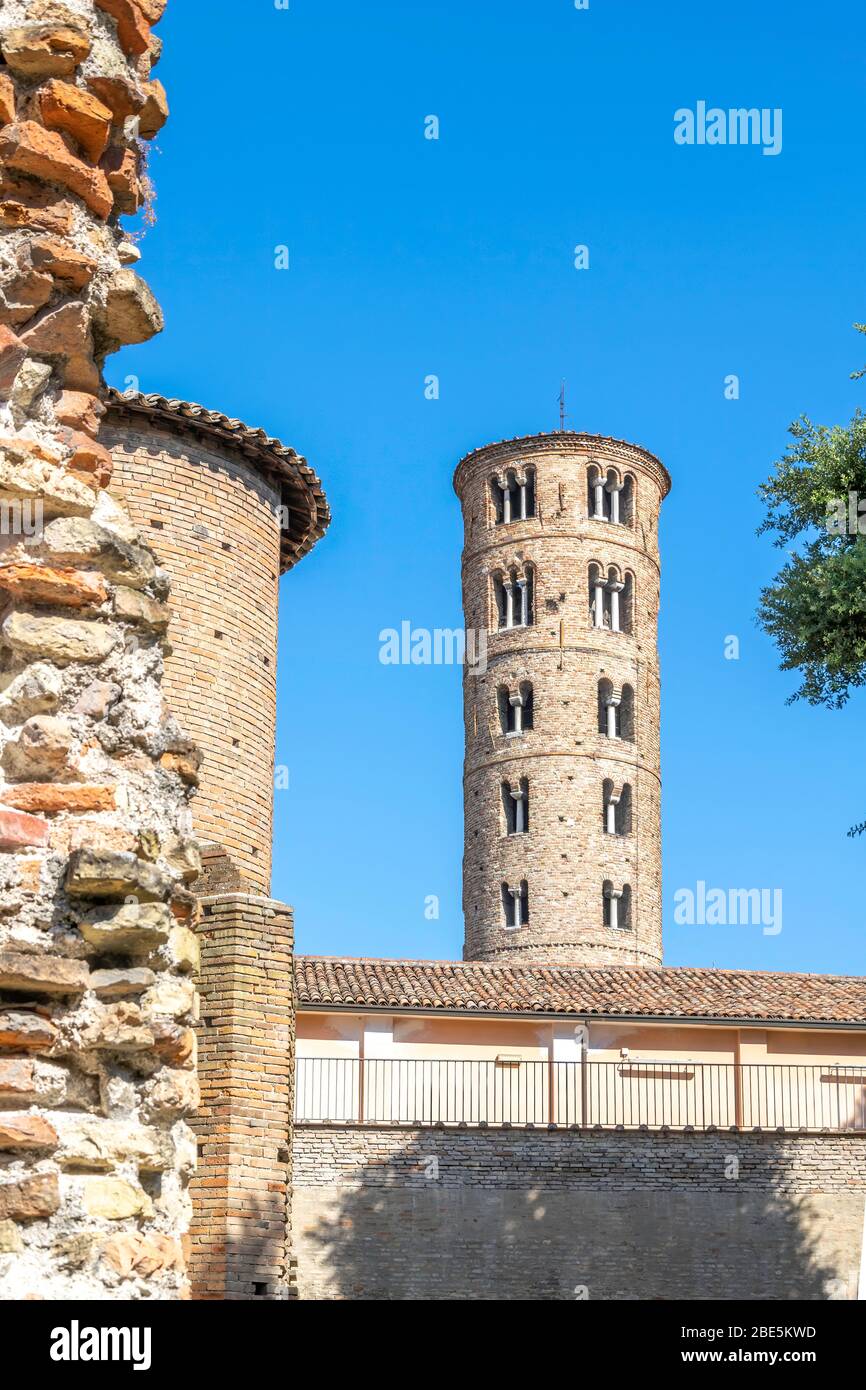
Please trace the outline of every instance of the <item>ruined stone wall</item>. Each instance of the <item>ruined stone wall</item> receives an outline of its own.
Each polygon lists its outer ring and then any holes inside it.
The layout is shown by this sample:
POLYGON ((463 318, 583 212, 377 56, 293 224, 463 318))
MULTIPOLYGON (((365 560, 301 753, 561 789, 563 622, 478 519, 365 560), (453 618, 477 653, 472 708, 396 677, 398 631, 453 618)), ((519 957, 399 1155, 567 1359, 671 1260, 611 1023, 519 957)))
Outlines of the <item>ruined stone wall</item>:
POLYGON ((110 493, 112 457, 98 441, 102 360, 122 345, 144 341, 162 326, 158 305, 132 267, 139 257, 117 220, 138 209, 147 195, 142 141, 156 134, 167 113, 165 94, 151 73, 161 45, 150 29, 162 16, 166 0, 3 0, 0 19, 0 493, 6 523, 0 541, 0 1123, 0 1298, 177 1298, 187 1293, 183 1248, 196 1146, 185 1120, 196 1104, 193 972, 199 963, 192 896, 185 885, 198 871, 188 804, 199 756, 164 707, 161 690, 169 585, 148 544, 110 493))
POLYGON ((861 1136, 524 1130, 455 1130, 321 1125, 296 1127, 293 1151, 293 1235, 301 1299, 567 1300, 856 1299, 866 1203, 866 1139, 861 1136))
POLYGON ((657 517, 670 481, 660 463, 643 449, 613 440, 565 433, 508 441, 476 451, 460 463, 454 478, 464 515, 463 598, 466 629, 487 632, 486 666, 464 670, 464 870, 465 960, 507 959, 604 966, 661 964, 660 684, 657 639, 660 580, 657 517), (590 609, 589 572, 595 563, 607 574, 613 568, 634 585, 630 631, 594 627, 590 609), (498 631, 492 580, 512 569, 534 575, 532 624, 498 631), (592 466, 631 484, 633 499, 627 525, 593 518, 587 475, 592 466), (534 472, 535 516, 498 525, 492 496, 496 479, 534 472), (599 729, 598 682, 633 691, 632 737, 609 738, 599 729), (502 731, 498 691, 517 692, 522 682, 532 683, 534 726, 518 736, 502 731), (528 833, 507 835, 501 786, 522 783, 528 788, 528 833), (622 835, 606 834, 603 803, 605 781, 619 794, 630 787, 631 829, 622 835), (626 930, 605 927, 603 909, 604 882, 631 889, 631 926, 626 930), (528 922, 516 931, 505 926, 502 884, 528 886, 528 922))

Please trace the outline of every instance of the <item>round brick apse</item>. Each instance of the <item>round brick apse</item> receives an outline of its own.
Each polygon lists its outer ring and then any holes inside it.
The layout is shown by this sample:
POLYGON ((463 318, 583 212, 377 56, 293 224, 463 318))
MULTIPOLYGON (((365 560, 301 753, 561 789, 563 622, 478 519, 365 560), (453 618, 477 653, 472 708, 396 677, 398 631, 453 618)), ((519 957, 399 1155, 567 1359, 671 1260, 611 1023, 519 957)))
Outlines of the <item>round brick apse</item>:
POLYGON ((464 669, 464 959, 605 966, 654 965, 661 963, 660 688, 657 631, 660 583, 657 518, 671 479, 657 458, 638 446, 600 436, 559 431, 506 441, 473 451, 458 464, 454 480, 464 517, 462 588, 467 639, 478 633, 479 663, 464 669))
POLYGON ((199 788, 192 804, 195 832, 201 840, 222 845, 251 891, 270 893, 273 815, 278 601, 278 580, 324 533, 330 518, 321 484, 302 458, 265 434, 194 405, 153 396, 126 396, 112 391, 100 436, 114 456, 113 490, 170 574, 172 616, 164 685, 167 701, 184 731, 194 739, 203 755, 199 788))

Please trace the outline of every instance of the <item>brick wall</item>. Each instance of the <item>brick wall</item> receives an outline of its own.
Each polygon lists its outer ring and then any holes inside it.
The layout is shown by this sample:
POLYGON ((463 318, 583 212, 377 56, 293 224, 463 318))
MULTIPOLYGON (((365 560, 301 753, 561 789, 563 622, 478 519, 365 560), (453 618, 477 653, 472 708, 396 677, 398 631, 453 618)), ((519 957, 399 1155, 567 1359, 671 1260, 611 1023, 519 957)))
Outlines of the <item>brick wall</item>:
POLYGON ((101 432, 115 459, 115 488, 172 578, 171 652, 166 661, 165 691, 183 727, 194 737, 204 757, 200 788, 193 807, 195 829, 203 839, 223 844, 255 891, 270 892, 276 690, 277 609, 280 562, 279 492, 240 456, 163 431, 109 420, 101 432))
POLYGON ((467 630, 489 630, 486 672, 465 671, 464 885, 465 959, 505 958, 590 965, 654 965, 662 962, 658 624, 659 593, 658 515, 669 481, 658 461, 639 447, 589 436, 565 434, 509 441, 477 451, 459 465, 454 479, 464 517, 463 602, 467 630), (589 565, 634 576, 632 632, 594 628, 589 607, 589 565), (588 517, 588 468, 592 465, 633 479, 633 525, 618 525, 588 517), (534 623, 498 632, 491 578, 513 566, 534 574, 534 623), (499 475, 534 468, 537 512, 532 519, 496 525, 491 484, 499 475), (634 690, 634 738, 611 740, 599 733, 598 682, 603 679, 634 690), (533 683, 534 728, 519 737, 503 734, 496 700, 499 686, 515 692, 522 681, 533 683), (631 833, 620 838, 604 832, 603 785, 608 778, 618 792, 628 783, 633 803, 631 833), (528 782, 529 833, 506 836, 502 812, 501 783, 528 782), (603 927, 603 881, 632 888, 631 931, 603 927), (520 930, 505 930, 500 886, 528 883, 529 923, 520 930))
POLYGON ((670 1134, 526 1130, 498 1131, 303 1126, 294 1133, 293 1235, 300 1296, 305 1299, 563 1300, 568 1299, 856 1299, 866 1195, 866 1139, 855 1136, 791 1136, 726 1133, 670 1134))
POLYGON ((293 1108, 294 1009, 292 971, 293 923, 291 909, 280 903, 241 892, 200 897, 202 913, 199 929, 201 952, 199 1051, 201 1105, 194 1126, 198 1139, 198 1165, 191 1187, 193 1213, 190 1275, 195 1299, 284 1298, 290 1294, 289 1233, 290 1119, 293 1108))

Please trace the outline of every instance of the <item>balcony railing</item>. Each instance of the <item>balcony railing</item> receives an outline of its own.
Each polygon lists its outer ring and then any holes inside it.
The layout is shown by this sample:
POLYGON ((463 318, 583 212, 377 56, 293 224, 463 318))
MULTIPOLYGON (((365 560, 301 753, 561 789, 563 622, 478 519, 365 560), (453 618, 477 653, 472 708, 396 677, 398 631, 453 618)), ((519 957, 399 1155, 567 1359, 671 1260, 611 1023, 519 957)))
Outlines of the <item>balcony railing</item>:
POLYGON ((467 1126, 546 1125, 616 1128, 724 1128, 850 1132, 866 1131, 866 1066, 758 1064, 657 1061, 566 1062, 396 1058, 370 1059, 303 1057, 296 1062, 296 1120, 300 1123, 438 1124, 467 1126))

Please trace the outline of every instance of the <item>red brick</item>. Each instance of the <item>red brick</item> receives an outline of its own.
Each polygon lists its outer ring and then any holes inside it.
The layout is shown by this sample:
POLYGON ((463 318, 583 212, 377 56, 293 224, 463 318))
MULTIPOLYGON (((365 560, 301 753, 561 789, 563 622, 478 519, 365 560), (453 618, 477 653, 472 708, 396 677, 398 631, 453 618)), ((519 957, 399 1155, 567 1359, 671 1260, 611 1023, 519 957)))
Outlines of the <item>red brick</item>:
POLYGON ((0 160, 11 170, 60 184, 82 199, 90 210, 101 219, 107 218, 113 208, 113 200, 105 175, 101 170, 92 168, 71 153, 60 134, 45 129, 32 121, 25 121, 17 125, 5 126, 0 133, 0 160))
POLYGON ((91 163, 96 163, 106 149, 112 122, 112 112, 97 97, 77 86, 54 78, 39 91, 39 105, 43 122, 47 128, 66 133, 78 143, 91 163))
POLYGON ((49 827, 46 821, 22 812, 0 808, 0 851, 7 852, 21 848, 47 845, 49 836, 49 827))
POLYGON ((0 127, 15 121, 15 100, 14 85, 8 75, 0 73, 0 127))
POLYGON ((120 43, 126 53, 132 56, 139 56, 147 52, 151 41, 150 22, 145 13, 144 7, 135 0, 95 0, 97 7, 113 17, 117 23, 117 32, 120 43))

